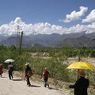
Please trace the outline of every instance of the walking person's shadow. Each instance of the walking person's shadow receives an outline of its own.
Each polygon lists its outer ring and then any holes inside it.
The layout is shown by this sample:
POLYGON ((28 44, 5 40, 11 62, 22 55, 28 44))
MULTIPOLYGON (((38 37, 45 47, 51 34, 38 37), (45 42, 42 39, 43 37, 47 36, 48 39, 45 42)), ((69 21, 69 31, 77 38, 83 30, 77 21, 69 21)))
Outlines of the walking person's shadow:
POLYGON ((42 86, 34 85, 30 85, 30 87, 40 87, 42 86))
POLYGON ((19 79, 21 78, 17 79, 19 78, 15 79, 11 79, 14 81, 22 81, 24 79, 19 79))

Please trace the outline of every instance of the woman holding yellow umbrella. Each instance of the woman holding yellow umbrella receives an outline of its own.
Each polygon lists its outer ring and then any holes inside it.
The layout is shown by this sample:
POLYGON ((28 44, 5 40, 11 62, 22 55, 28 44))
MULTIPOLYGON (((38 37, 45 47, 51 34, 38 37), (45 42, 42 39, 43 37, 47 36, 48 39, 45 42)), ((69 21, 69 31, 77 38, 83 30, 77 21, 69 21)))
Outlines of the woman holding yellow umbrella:
POLYGON ((77 80, 74 85, 71 85, 68 87, 73 88, 74 88, 74 95, 88 95, 87 90, 87 89, 89 86, 89 80, 85 78, 85 69, 93 70, 95 67, 91 64, 87 62, 83 62, 81 61, 79 62, 75 62, 68 66, 67 68, 70 69, 77 69, 78 71, 79 78, 77 80))

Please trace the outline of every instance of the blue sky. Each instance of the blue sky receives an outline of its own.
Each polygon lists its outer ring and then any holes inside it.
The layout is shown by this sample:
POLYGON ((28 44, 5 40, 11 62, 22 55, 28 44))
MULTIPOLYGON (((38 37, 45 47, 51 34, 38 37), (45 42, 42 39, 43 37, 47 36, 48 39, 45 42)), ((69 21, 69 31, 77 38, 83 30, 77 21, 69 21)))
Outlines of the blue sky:
POLYGON ((84 6, 89 8, 89 11, 95 8, 95 0, 0 0, 0 24, 8 23, 10 21, 16 18, 17 17, 21 17, 25 22, 29 23, 33 22, 31 23, 44 22, 48 22, 54 24, 62 24, 60 25, 65 24, 58 21, 60 19, 64 19, 66 15, 67 14, 74 10, 78 11, 80 6, 84 6))
MULTIPOLYGON (((54 24, 55 25, 59 25, 63 27, 73 27, 75 25, 85 25, 88 23, 81 23, 84 22, 90 22, 92 25, 91 21, 82 21, 83 19, 87 19, 86 18, 91 12, 91 11, 95 9, 95 0, 0 0, 0 25, 7 24, 8 24, 12 21, 16 19, 17 17, 21 17, 19 18, 23 20, 22 21, 28 24, 33 24, 42 23, 46 23, 46 22, 52 25, 54 24), (82 5, 82 7, 84 8, 80 9, 82 5), (69 17, 66 16, 69 15, 69 17), (72 17, 73 16, 75 17, 72 17)), ((93 15, 95 13, 94 11, 93 15)), ((90 19, 91 20, 91 16, 90 19)), ((94 17, 93 18, 94 20, 94 17)))

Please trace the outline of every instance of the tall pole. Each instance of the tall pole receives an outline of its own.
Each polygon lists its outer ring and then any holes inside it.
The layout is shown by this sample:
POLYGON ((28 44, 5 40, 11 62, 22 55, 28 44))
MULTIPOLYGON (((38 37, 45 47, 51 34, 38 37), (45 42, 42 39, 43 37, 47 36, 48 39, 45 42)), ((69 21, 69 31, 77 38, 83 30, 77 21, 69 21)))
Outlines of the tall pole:
POLYGON ((16 29, 17 33, 17 43, 16 47, 19 48, 19 45, 20 41, 19 43, 20 39, 20 34, 19 30, 20 28, 18 24, 16 29))
POLYGON ((81 61, 80 53, 79 52, 78 61, 81 61))
POLYGON ((20 35, 20 39, 19 48, 19 54, 21 54, 22 44, 23 32, 23 30, 20 35))

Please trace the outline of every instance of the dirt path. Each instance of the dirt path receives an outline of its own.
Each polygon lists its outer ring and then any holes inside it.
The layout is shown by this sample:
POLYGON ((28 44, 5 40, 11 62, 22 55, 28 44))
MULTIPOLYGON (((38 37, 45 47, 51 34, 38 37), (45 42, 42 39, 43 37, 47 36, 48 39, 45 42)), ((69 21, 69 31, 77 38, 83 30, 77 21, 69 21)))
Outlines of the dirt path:
POLYGON ((58 90, 52 89, 50 89, 43 87, 43 83, 40 84, 32 82, 32 87, 27 87, 26 82, 27 81, 21 80, 18 78, 14 78, 14 80, 10 80, 9 81, 8 76, 5 72, 3 75, 3 78, 0 78, 0 95, 67 95, 65 94, 64 94, 58 90))

